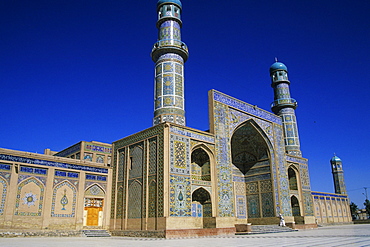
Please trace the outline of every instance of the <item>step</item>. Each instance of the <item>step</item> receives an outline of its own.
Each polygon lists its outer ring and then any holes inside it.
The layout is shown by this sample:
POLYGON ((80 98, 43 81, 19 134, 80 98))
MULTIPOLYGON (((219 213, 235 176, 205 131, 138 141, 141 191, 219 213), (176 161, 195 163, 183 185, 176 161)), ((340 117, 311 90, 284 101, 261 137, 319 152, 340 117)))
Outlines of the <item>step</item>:
POLYGON ((254 234, 261 234, 272 233, 276 233, 289 232, 296 231, 298 230, 294 230, 288 227, 283 227, 275 225, 252 225, 251 228, 251 232, 247 233, 237 233, 237 235, 254 234))
POLYGON ((83 230, 83 235, 84 233, 85 237, 111 237, 110 233, 106 230, 83 230))

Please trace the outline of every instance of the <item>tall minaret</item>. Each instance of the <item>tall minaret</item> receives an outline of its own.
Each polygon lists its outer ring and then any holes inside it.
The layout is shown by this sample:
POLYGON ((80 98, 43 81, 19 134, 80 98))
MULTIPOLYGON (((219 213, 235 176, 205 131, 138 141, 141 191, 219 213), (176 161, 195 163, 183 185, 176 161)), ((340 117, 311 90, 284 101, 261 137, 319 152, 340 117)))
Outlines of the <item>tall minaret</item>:
POLYGON ((336 194, 347 194, 346 188, 344 180, 344 174, 343 170, 342 163, 341 159, 334 154, 334 155, 330 161, 331 165, 334 183, 335 191, 336 194))
POLYGON ((184 64, 188 58, 188 48, 181 40, 181 28, 182 24, 181 17, 182 5, 180 0, 159 0, 157 4, 158 19, 157 23, 158 33, 158 40, 154 45, 151 55, 152 59, 155 63, 155 92, 154 113, 153 126, 165 122, 171 122, 185 126, 184 93, 184 64))
POLYGON ((290 97, 290 92, 289 88, 290 82, 288 79, 288 71, 286 66, 282 63, 277 61, 270 67, 270 75, 272 82, 271 86, 273 87, 274 91, 274 101, 271 106, 272 111, 276 114, 281 117, 284 129, 284 136, 286 151, 289 154, 301 157, 302 155, 300 148, 300 144, 299 139, 297 123, 295 114, 295 110, 297 106, 297 102, 290 97))

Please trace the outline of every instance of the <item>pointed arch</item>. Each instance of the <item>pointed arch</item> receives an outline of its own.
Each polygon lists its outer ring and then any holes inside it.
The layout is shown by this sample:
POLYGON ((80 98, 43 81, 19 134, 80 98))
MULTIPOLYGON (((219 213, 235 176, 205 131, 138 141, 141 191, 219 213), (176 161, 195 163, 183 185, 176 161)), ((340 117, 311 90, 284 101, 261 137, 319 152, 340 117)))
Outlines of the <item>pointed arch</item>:
POLYGON ((209 192, 205 188, 201 187, 197 189, 192 193, 192 216, 195 217, 212 217, 212 205, 211 196, 209 192))
POLYGON ((124 195, 123 186, 120 186, 117 191, 116 206, 116 219, 120 219, 123 218, 123 207, 124 195))
POLYGON ((142 216, 142 184, 139 180, 135 180, 129 185, 128 190, 128 200, 127 204, 128 212, 128 217, 129 219, 136 218, 141 218, 142 216))
POLYGON ((37 178, 32 176, 28 177, 18 184, 17 196, 15 208, 15 215, 26 216, 41 216, 43 211, 44 189, 45 191, 44 184, 37 178))
POLYGON ((209 153, 204 149, 205 145, 199 145, 191 151, 191 175, 192 179, 206 181, 211 181, 211 159, 209 153))
POLYGON ((148 216, 149 218, 153 218, 157 217, 157 204, 158 206, 157 199, 157 183, 154 179, 150 181, 149 186, 149 190, 148 207, 148 216))
POLYGON ((104 197, 106 193, 106 192, 103 187, 99 184, 98 183, 94 183, 90 185, 85 189, 85 197, 88 196, 100 197, 104 197))
POLYGON ((248 119, 242 123, 234 130, 230 140, 231 152, 231 161, 234 166, 233 176, 236 195, 235 196, 235 201, 238 205, 238 214, 241 218, 248 214, 247 218, 251 218, 274 217, 274 206, 272 166, 273 162, 273 147, 267 135, 256 121, 252 119, 248 119))
POLYGON ((74 217, 75 215, 76 200, 77 194, 77 189, 70 181, 66 180, 64 180, 54 186, 53 191, 51 216, 54 217, 74 217))
POLYGON ((265 133, 257 123, 253 119, 249 119, 238 126, 234 131, 231 137, 231 154, 232 163, 245 175, 254 165, 260 161, 264 160, 268 160, 273 149, 270 141, 265 133))
POLYGON ((298 190, 298 180, 297 176, 298 172, 296 168, 292 165, 291 166, 290 165, 288 169, 288 173, 289 189, 292 190, 298 190))
POLYGON ((297 197, 294 195, 292 196, 291 197, 291 204, 293 216, 301 216, 300 209, 299 201, 297 197))

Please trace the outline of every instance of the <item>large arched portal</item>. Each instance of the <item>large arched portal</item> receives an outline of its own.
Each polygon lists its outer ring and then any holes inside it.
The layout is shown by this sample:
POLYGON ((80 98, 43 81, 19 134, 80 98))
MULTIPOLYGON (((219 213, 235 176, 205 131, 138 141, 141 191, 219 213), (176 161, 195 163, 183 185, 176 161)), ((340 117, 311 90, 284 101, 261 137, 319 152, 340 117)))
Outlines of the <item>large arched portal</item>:
MULTIPOLYGON (((272 183, 270 153, 269 142, 265 134, 255 121, 249 120, 238 127, 232 136, 231 141, 231 148, 232 162, 234 165, 233 178, 236 195, 237 218, 244 218, 248 217, 249 221, 254 218, 274 217, 274 204, 272 183)), ((254 223, 259 223, 258 221, 254 221, 254 223)))

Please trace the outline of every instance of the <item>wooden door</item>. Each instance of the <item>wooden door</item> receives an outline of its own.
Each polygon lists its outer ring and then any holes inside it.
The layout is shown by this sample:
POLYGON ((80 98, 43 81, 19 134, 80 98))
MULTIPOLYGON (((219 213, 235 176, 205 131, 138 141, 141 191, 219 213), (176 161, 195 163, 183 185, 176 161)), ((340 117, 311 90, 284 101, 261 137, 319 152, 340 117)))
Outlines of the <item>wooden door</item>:
POLYGON ((85 210, 87 210, 87 226, 98 226, 99 218, 99 211, 100 211, 103 209, 99 207, 85 207, 85 210))

